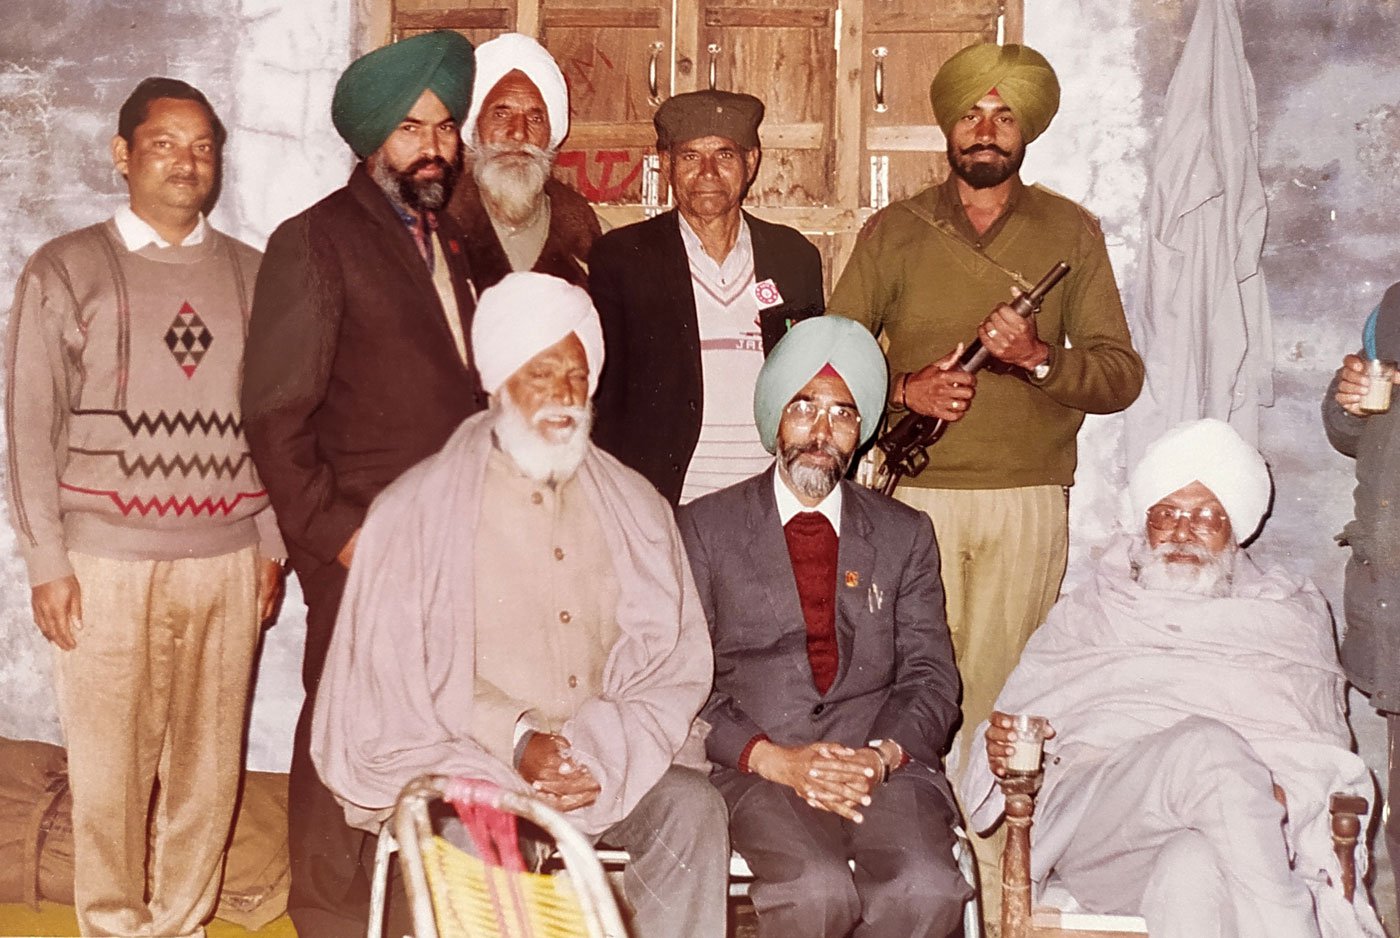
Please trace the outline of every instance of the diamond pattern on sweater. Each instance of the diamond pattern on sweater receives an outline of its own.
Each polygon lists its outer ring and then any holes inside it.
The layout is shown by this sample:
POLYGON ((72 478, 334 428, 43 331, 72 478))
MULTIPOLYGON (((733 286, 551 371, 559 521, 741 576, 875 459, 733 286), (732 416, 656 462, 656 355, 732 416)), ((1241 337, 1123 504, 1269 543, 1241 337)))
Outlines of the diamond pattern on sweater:
POLYGON ((200 362, 214 340, 212 334, 190 304, 185 301, 163 338, 178 364, 188 377, 192 377, 200 362))

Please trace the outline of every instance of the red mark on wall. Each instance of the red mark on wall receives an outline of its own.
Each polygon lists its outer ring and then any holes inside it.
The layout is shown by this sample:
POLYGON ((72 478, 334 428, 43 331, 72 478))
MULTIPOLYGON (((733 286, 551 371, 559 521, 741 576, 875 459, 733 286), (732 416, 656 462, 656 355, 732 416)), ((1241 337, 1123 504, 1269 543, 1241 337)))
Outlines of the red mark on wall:
POLYGON ((579 150, 568 150, 560 153, 556 163, 559 168, 573 172, 573 187, 592 202, 610 202, 622 199, 641 174, 642 164, 640 156, 634 159, 627 150, 604 150, 592 151, 592 162, 601 166, 598 182, 594 183, 589 170, 589 151, 579 150), (623 177, 614 182, 614 177, 619 175, 623 177))

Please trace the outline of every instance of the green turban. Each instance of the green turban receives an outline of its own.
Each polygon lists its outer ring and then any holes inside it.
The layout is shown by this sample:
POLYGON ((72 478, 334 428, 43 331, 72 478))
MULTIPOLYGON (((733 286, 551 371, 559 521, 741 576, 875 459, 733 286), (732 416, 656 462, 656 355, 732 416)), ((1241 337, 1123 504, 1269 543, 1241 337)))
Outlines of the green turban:
POLYGON ((940 68, 931 85, 930 96, 936 119, 946 138, 950 135, 954 125, 973 105, 994 88, 1016 118, 1026 144, 1031 142, 1047 128, 1059 108, 1060 88, 1054 70, 1041 54, 1026 46, 1013 44, 1002 46, 992 43, 970 45, 957 53, 940 68))
POLYGON ((861 417, 860 445, 866 443, 875 432, 884 413, 888 384, 888 374, 884 354, 870 332, 855 321, 839 316, 832 315, 812 318, 798 323, 780 340, 766 360, 757 378, 754 401, 755 420, 762 444, 771 453, 775 452, 778 429, 783 411, 796 395, 815 377, 829 366, 845 383, 852 394, 861 417))
POLYGON ((332 120, 336 130, 361 159, 376 151, 408 113, 425 90, 432 91, 458 123, 465 117, 470 101, 474 69, 473 45, 459 33, 450 30, 435 30, 385 46, 356 59, 338 79, 332 102, 332 120))

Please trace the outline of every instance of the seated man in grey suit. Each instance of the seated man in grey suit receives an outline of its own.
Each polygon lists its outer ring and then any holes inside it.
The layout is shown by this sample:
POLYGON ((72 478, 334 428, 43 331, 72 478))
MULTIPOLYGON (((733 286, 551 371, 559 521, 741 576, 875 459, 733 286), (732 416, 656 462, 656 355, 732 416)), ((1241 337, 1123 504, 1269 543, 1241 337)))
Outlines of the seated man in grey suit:
POLYGON ((680 511, 680 527, 714 644, 716 684, 701 716, 713 725, 706 744, 715 782, 729 807, 731 842, 756 875, 752 893, 761 937, 811 938, 945 936, 956 930, 969 890, 952 857, 955 805, 940 761, 958 712, 959 681, 945 619, 936 543, 928 518, 888 498, 842 480, 856 448, 874 433, 888 389, 885 360, 873 337, 849 321, 828 317, 800 322, 779 342, 758 375, 754 411, 763 445, 777 456, 776 465, 759 475, 690 503, 680 511))

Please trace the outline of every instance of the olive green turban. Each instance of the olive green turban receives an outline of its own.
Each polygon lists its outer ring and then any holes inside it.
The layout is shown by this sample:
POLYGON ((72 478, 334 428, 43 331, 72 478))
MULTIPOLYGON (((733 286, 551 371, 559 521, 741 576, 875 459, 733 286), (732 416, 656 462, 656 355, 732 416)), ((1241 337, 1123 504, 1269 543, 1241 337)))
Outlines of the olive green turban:
POLYGON ((762 444, 771 453, 776 451, 776 438, 783 411, 796 395, 816 376, 829 366, 841 377, 852 394, 861 417, 860 445, 866 443, 877 429, 884 412, 888 383, 888 373, 884 355, 871 333, 858 323, 840 316, 830 315, 808 319, 795 324, 773 349, 761 369, 755 386, 754 413, 762 444))
POLYGON ((1016 118, 1026 144, 1031 142, 1047 128, 1059 108, 1060 88, 1054 70, 1042 55, 1027 46, 1012 44, 1002 46, 992 43, 970 45, 957 53, 940 68, 931 85, 930 96, 936 119, 946 138, 950 135, 954 125, 973 105, 994 88, 1016 118))
POLYGON ((432 91, 456 121, 461 122, 469 106, 473 80, 474 56, 472 44, 457 31, 437 30, 396 42, 371 52, 354 61, 338 80, 332 100, 332 120, 336 130, 361 159, 376 151, 410 111, 424 90, 432 91))

